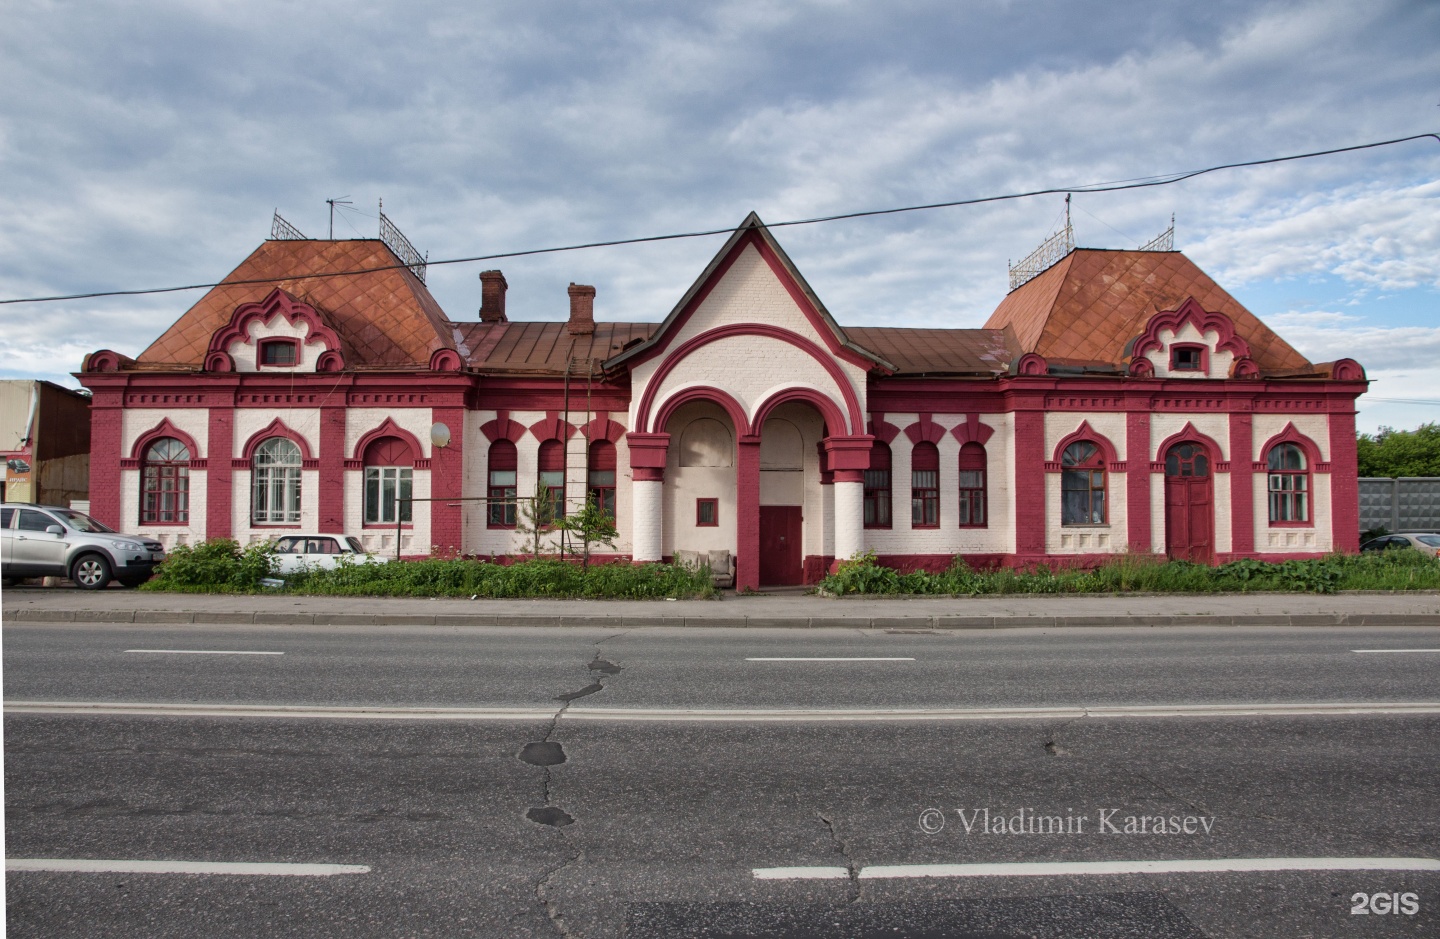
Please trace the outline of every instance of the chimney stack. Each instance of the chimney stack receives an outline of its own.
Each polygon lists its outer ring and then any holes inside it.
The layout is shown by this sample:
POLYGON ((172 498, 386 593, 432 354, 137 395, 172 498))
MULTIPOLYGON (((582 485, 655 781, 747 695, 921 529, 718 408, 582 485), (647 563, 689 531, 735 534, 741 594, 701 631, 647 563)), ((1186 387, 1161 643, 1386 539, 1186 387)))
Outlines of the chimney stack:
POLYGON ((481 322, 506 322, 505 302, 508 285, 501 271, 497 270, 480 272, 479 276, 482 286, 482 305, 479 312, 481 322))
POLYGON ((568 325, 569 335, 592 335, 595 330, 593 311, 596 290, 594 286, 571 284, 567 287, 570 300, 570 315, 568 325))

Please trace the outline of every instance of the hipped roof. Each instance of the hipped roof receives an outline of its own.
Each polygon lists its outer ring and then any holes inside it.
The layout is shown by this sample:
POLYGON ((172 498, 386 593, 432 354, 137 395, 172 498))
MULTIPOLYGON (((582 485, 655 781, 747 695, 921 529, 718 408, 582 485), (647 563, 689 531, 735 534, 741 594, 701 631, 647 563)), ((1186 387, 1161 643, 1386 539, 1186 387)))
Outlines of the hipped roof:
POLYGON ((276 286, 316 309, 341 337, 346 367, 427 367, 433 353, 442 348, 454 348, 453 332, 441 308, 424 285, 382 242, 369 240, 266 240, 220 283, 198 301, 136 359, 139 366, 202 366, 212 334, 229 323, 237 306, 263 300, 276 286), (369 272, 342 276, 315 276, 361 270, 369 272))

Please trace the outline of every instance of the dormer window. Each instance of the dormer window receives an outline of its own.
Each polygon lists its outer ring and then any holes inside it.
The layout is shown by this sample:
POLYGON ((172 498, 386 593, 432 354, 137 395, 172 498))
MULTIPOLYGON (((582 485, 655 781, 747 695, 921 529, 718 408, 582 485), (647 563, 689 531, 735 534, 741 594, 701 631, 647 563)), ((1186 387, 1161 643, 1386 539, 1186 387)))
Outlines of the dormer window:
POLYGON ((1171 347, 1171 360, 1170 371, 1175 372, 1200 372, 1205 370, 1205 347, 1196 345, 1179 345, 1171 347))
POLYGON ((292 339, 269 339, 259 342, 258 363, 261 367, 295 367, 298 363, 298 343, 292 339))

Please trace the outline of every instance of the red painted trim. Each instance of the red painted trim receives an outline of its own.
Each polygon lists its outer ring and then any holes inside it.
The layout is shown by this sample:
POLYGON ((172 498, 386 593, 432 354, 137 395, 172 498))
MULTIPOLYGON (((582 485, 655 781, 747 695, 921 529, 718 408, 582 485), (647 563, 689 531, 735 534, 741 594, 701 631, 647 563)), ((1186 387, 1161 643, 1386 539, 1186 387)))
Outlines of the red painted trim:
POLYGON ((978 413, 971 412, 965 415, 965 421, 952 429, 951 434, 958 441, 962 447, 967 443, 973 442, 984 446, 994 434, 994 428, 981 422, 978 413))
POLYGON ((578 432, 578 427, 561 419, 556 414, 552 413, 545 418, 529 426, 529 430, 536 440, 543 442, 549 440, 567 441, 578 432))
POLYGON ((527 430, 525 426, 508 418, 508 411, 499 411, 496 418, 481 425, 480 430, 487 440, 493 443, 497 440, 504 439, 514 443, 518 442, 527 430))
POLYGON ((872 412, 867 425, 867 432, 888 445, 892 442, 899 433, 899 428, 895 425, 885 422, 883 412, 872 412))
POLYGON ((671 371, 689 355, 698 349, 720 340, 742 336, 759 336, 789 343, 812 357, 835 383, 844 399, 850 422, 848 429, 857 430, 863 426, 863 416, 857 396, 847 377, 837 364, 809 339, 784 329, 763 324, 734 324, 716 328, 693 337, 680 344, 657 369, 646 385, 637 413, 637 427, 642 430, 651 428, 650 415, 656 395, 671 371))
POLYGON ((1231 379, 1252 380, 1257 379, 1261 376, 1258 364, 1248 357, 1236 357, 1232 362, 1229 375, 1231 379))
POLYGON ((1161 331, 1168 329, 1177 335, 1186 322, 1192 323, 1202 335, 1212 330, 1217 333, 1216 351, 1229 351, 1238 357, 1249 357, 1251 353, 1247 342, 1237 334, 1233 320, 1223 313, 1205 311, 1193 297, 1188 297, 1176 310, 1159 312, 1150 318, 1143 333, 1135 340, 1129 351, 1131 359, 1143 357, 1149 352, 1163 349, 1163 344, 1159 337, 1161 331))
POLYGON ((647 481, 663 482, 664 478, 664 467, 634 467, 632 470, 632 480, 636 482, 647 481))
MULTIPOLYGON (((779 258, 766 242, 756 232, 754 236, 757 249, 808 321, 824 341, 827 348, 831 354, 867 371, 878 366, 876 362, 844 347, 839 338, 811 303, 801 287, 790 275, 779 258)), ((858 423, 852 426, 858 428, 858 423)))
POLYGON ((132 446, 129 459, 135 461, 137 466, 143 461, 145 450, 158 439, 169 437, 175 438, 188 448, 192 458, 191 463, 192 467, 194 459, 204 457, 193 437, 173 424, 168 417, 162 419, 157 425, 139 435, 132 446))
POLYGON ((1199 443, 1207 449, 1207 455, 1215 471, 1219 471, 1224 452, 1217 441, 1196 429, 1190 421, 1181 430, 1165 439, 1156 450, 1156 460, 1152 462, 1158 465, 1162 473, 1165 456, 1171 447, 1186 442, 1199 443))
POLYGON ((1230 447, 1231 515, 1231 535, 1232 553, 1245 557, 1254 550, 1255 527, 1254 522, 1255 500, 1253 489, 1253 435, 1252 416, 1247 413, 1232 413, 1229 418, 1230 447))
POLYGON ((1046 528, 1046 479, 1044 469, 1044 414, 1039 411, 1022 411, 1015 414, 1015 465, 1014 469, 1015 491, 1023 496, 1013 500, 1015 507, 1014 527, 1017 551, 1023 554, 1040 554, 1044 552, 1046 528))
MULTIPOLYGON (((84 357, 82 364, 82 372, 89 373, 97 373, 118 372, 127 366, 134 365, 134 360, 108 349, 101 349, 84 357)), ((92 513, 92 517, 102 520, 92 513)))
POLYGON ((864 470, 860 469, 836 469, 830 474, 832 478, 831 482, 850 483, 863 483, 864 479, 864 470))
MULTIPOLYGON (((721 407, 731 419, 733 425, 733 432, 736 437, 751 433, 750 424, 743 408, 735 398, 728 393, 712 386, 689 386, 674 393, 666 398, 660 407, 653 424, 660 432, 664 432, 674 412, 684 405, 696 401, 707 401, 721 407)), ((645 426, 642 414, 638 426, 645 426)), ((629 433, 627 439, 634 435, 629 433)), ((653 379, 650 386, 654 386, 653 379)))
POLYGON ((1126 436, 1127 454, 1132 458, 1126 461, 1137 466, 1137 472, 1127 473, 1126 484, 1127 523, 1130 550, 1145 553, 1151 551, 1154 534, 1152 527, 1151 510, 1151 474, 1138 469, 1144 466, 1150 450, 1151 423, 1149 413, 1142 411, 1127 412, 1126 436))
POLYGON ((256 369, 287 370, 296 368, 301 365, 301 350, 299 340, 291 337, 267 337, 259 340, 257 344, 256 359, 256 369), (264 362, 265 351, 268 347, 288 346, 293 350, 293 361, 282 364, 268 364, 264 362))
POLYGON ((844 436, 846 431, 846 422, 844 416, 829 397, 814 389, 803 387, 792 387, 780 391, 767 398, 757 407, 756 418, 752 425, 753 428, 762 428, 765 421, 773 410, 782 404, 797 401, 808 403, 818 411, 825 422, 827 435, 844 436))
POLYGON ((339 336, 324 320, 314 307, 301 301, 277 286, 261 302, 242 304, 235 309, 227 325, 216 331, 212 336, 207 352, 228 352, 230 345, 237 341, 249 345, 253 340, 249 333, 249 325, 253 322, 268 323, 277 315, 283 315, 292 326, 303 320, 310 326, 304 345, 322 343, 327 351, 333 351, 339 356, 343 356, 339 336))
MULTIPOLYGON (((829 470, 861 473, 870 467, 870 458, 875 438, 869 435, 857 435, 855 436, 834 436, 823 439, 820 444, 826 466, 829 470)), ((858 476, 854 479, 842 479, 839 481, 860 481, 858 476)))
POLYGON ((1297 430, 1292 422, 1287 422, 1286 426, 1277 434, 1268 439, 1260 451, 1260 458, 1255 461, 1257 471, 1263 469, 1268 473, 1268 455, 1273 447, 1282 443, 1293 443, 1300 447, 1305 454, 1307 463, 1306 472, 1320 472, 1321 456, 1319 448, 1313 440, 1297 430))
POLYGON ((431 495, 436 501, 430 502, 430 544, 445 556, 462 550, 464 543, 463 503, 441 501, 458 499, 464 495, 465 407, 435 408, 432 412, 434 422, 444 423, 452 430, 449 446, 432 449, 430 473, 431 495))
POLYGON ((903 431, 912 443, 928 442, 937 445, 943 439, 945 432, 943 427, 933 422, 929 413, 921 412, 917 421, 907 426, 903 431))
POLYGON ((1079 427, 1073 432, 1060 440, 1053 451, 1053 455, 1047 466, 1047 471, 1053 464, 1053 472, 1060 472, 1063 453, 1068 446, 1074 443, 1084 441, 1093 443, 1099 448, 1103 460, 1111 471, 1124 471, 1125 467, 1119 461, 1116 449, 1109 439, 1092 428, 1087 421, 1082 421, 1079 427))
POLYGON ((443 348, 435 351, 431 356, 429 362, 429 369, 433 371, 458 372, 462 369, 464 363, 459 353, 455 349, 443 348))
POLYGON ((301 452, 303 463, 314 459, 309 446, 304 437, 286 425, 278 416, 267 426, 250 437, 242 449, 242 458, 248 463, 253 457, 253 452, 263 441, 272 437, 283 437, 296 443, 301 452))
POLYGON ((1048 374, 1048 363, 1045 358, 1035 352, 1027 352, 1017 359, 1015 365, 1015 374, 1023 376, 1044 376, 1048 374))
POLYGON ((718 498, 697 498, 696 503, 696 516, 695 527, 719 527, 719 502, 718 498), (712 506, 712 521, 706 522, 701 521, 701 505, 708 504, 712 506))
POLYGON ((1153 364, 1148 358, 1140 357, 1136 357, 1130 361, 1127 367, 1127 374, 1135 378, 1146 379, 1154 378, 1155 372, 1153 364))
POLYGON ((345 523, 344 450, 347 420, 347 410, 343 404, 320 408, 320 450, 318 460, 319 468, 317 509, 321 531, 344 532, 345 523))
MULTIPOLYGON (((412 433, 396 424, 393 417, 387 417, 381 424, 360 437, 350 456, 350 461, 363 461, 365 451, 370 444, 384 437, 395 437, 407 444, 417 460, 421 458, 424 452, 418 439, 412 433)), ((322 454, 325 449, 322 442, 322 454)))
POLYGON ((582 427, 582 432, 588 440, 593 443, 603 440, 613 443, 617 443, 625 433, 625 427, 616 421, 608 419, 608 415, 598 416, 582 427))

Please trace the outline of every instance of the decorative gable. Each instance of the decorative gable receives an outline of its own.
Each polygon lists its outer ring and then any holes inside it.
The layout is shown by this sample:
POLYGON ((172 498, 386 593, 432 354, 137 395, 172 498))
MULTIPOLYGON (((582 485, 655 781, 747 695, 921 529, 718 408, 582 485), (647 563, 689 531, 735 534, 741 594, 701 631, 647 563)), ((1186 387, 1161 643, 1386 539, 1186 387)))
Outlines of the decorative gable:
POLYGON ((1250 370, 1250 349, 1246 340, 1237 333, 1234 321, 1224 313, 1204 310, 1193 297, 1189 297, 1175 310, 1158 312, 1150 318, 1143 333, 1131 341, 1127 350, 1132 374, 1179 379, 1222 379, 1230 377, 1233 371, 1244 374, 1250 370))
POLYGON ((280 288, 275 288, 261 302, 242 304, 236 308, 227 324, 213 334, 205 360, 205 370, 217 372, 329 372, 342 370, 344 363, 339 336, 314 307, 299 300, 280 288))

